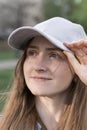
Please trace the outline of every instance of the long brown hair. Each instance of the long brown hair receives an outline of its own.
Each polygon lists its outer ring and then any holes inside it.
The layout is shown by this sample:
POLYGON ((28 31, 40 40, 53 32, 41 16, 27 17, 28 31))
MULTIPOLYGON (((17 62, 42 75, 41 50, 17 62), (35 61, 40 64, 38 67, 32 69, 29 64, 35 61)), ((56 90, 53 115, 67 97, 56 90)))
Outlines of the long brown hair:
MULTIPOLYGON (((34 96, 29 90, 25 82, 23 71, 23 66, 26 56, 26 49, 23 54, 19 60, 15 70, 15 78, 9 99, 8 103, 6 103, 6 105, 4 113, 2 120, 0 124, 0 130, 35 130, 36 119, 36 115, 34 101, 34 96)), ((82 83, 78 77, 77 76, 77 81, 73 80, 71 84, 69 93, 67 97, 67 101, 63 112, 62 113, 60 120, 58 124, 58 130, 87 130, 86 124, 87 115, 86 111, 87 101, 87 90, 86 86, 82 83)))

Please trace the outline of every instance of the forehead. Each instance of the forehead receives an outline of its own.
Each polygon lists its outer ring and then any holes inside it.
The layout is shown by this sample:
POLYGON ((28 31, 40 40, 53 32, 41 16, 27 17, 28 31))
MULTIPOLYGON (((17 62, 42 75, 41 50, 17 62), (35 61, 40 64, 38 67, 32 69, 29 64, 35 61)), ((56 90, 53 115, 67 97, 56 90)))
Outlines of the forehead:
POLYGON ((58 50, 62 50, 60 49, 54 45, 52 43, 42 36, 38 36, 34 38, 33 38, 29 44, 29 48, 31 46, 38 46, 45 47, 50 48, 48 47, 55 48, 58 50))
POLYGON ((35 47, 39 47, 39 46, 43 48, 44 47, 49 48, 53 48, 57 50, 62 51, 62 50, 58 48, 58 47, 54 45, 44 37, 42 36, 38 36, 34 38, 30 41, 30 42, 28 46, 28 48, 31 47, 35 46, 33 47, 37 46, 35 47))

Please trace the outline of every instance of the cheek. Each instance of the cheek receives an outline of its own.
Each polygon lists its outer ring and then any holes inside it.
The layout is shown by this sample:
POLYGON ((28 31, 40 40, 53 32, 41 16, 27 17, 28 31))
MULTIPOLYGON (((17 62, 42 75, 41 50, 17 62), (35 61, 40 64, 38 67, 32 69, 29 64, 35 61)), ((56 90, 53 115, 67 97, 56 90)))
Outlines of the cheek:
POLYGON ((31 68, 31 64, 27 61, 25 61, 23 66, 23 70, 25 79, 26 81, 26 79, 29 75, 31 68))
POLYGON ((32 69, 32 65, 26 61, 25 62, 23 67, 24 77, 25 81, 27 86, 29 90, 31 90, 30 85, 29 86, 30 83, 30 79, 29 81, 32 69))
POLYGON ((52 62, 51 64, 50 62, 49 69, 50 71, 51 69, 51 73, 54 73, 52 74, 56 73, 59 69, 61 65, 61 62, 52 62))
POLYGON ((74 72, 67 63, 61 63, 60 65, 55 72, 56 72, 56 77, 57 77, 61 80, 59 81, 66 82, 71 82, 73 78, 74 74, 74 72))
POLYGON ((72 68, 66 67, 64 73, 65 73, 65 77, 63 78, 65 78, 65 82, 69 83, 70 84, 71 83, 74 76, 74 74, 71 69, 72 68))

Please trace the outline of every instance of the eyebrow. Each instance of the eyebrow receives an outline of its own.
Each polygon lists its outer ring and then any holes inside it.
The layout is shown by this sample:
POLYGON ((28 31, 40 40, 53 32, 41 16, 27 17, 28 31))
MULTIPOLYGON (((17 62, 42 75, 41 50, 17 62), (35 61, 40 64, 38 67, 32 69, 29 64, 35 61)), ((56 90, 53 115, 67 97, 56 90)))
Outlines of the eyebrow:
MULTIPOLYGON (((47 48, 46 49, 46 50, 51 51, 60 51, 62 50, 56 47, 49 47, 47 48)), ((32 45, 30 45, 29 48, 39 49, 38 46, 32 45)))

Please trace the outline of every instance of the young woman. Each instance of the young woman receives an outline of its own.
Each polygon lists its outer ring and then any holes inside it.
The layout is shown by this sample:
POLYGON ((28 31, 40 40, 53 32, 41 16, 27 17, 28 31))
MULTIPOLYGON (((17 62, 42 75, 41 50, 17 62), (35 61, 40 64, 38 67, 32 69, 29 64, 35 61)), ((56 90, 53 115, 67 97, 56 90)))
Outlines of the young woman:
POLYGON ((80 25, 73 23, 63 18, 56 17, 48 20, 39 24, 34 27, 23 27, 16 30, 10 35, 9 40, 9 44, 14 48, 18 49, 23 50, 23 53, 19 60, 15 70, 15 77, 11 94, 10 98, 6 106, 4 114, 2 120, 0 124, 0 130, 87 130, 87 72, 87 46, 86 35, 83 29, 80 25))

